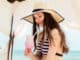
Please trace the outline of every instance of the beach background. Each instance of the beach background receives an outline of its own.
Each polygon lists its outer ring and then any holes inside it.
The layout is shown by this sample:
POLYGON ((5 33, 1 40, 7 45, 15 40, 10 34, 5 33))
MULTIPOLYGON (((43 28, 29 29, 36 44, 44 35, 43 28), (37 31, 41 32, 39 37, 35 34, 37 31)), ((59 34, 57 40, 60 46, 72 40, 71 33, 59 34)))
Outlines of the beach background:
MULTIPOLYGON (((71 53, 70 51, 68 55, 64 55, 62 60, 80 60, 80 51, 71 51, 71 53)), ((13 60, 30 60, 30 58, 24 55, 24 51, 15 51, 13 55, 13 60)), ((2 60, 1 57, 0 60, 2 60)))
POLYGON ((24 18, 23 17, 30 14, 33 8, 33 5, 38 3, 42 3, 47 4, 47 7, 50 8, 54 9, 62 15, 65 19, 64 21, 60 23, 60 25, 66 36, 66 40, 69 47, 69 52, 68 54, 64 54, 63 59, 64 60, 80 60, 80 0, 33 0, 35 1, 31 0, 25 0, 24 2, 18 3, 16 2, 14 5, 14 9, 13 6, 13 5, 8 2, 5 0, 0 0, 0 60, 6 60, 6 58, 5 58, 7 55, 7 50, 9 38, 10 27, 11 19, 12 14, 14 13, 14 17, 13 30, 15 34, 14 42, 13 55, 13 60, 30 60, 30 58, 24 55, 25 43, 27 34, 28 35, 32 35, 32 24, 29 24, 31 23, 25 21, 22 19, 20 18, 24 18))
MULTIPOLYGON (((67 54, 69 55, 64 55, 62 60, 80 60, 80 51, 72 51, 67 54)), ((16 51, 15 53, 14 51, 13 60, 19 59, 20 60, 29 60, 29 58, 25 56, 24 57, 24 52, 20 51, 16 51)))

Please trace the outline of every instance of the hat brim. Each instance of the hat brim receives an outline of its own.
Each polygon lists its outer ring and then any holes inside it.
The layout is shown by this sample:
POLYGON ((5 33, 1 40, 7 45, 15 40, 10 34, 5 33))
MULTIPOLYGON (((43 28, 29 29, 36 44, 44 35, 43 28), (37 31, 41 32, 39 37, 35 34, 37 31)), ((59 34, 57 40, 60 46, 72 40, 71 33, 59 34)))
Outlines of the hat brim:
POLYGON ((23 17, 23 19, 31 23, 33 23, 33 15, 40 12, 46 12, 52 15, 52 16, 56 21, 57 22, 59 23, 63 21, 64 19, 59 13, 51 9, 45 9, 38 11, 34 12, 27 16, 23 17))

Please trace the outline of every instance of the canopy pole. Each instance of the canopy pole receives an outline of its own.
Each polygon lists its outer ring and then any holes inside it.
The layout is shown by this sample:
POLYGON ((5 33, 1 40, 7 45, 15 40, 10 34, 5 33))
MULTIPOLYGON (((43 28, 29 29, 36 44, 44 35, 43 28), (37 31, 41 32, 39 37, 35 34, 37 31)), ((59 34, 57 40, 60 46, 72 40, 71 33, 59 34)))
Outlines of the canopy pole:
POLYGON ((12 30, 13 30, 13 16, 12 14, 11 26, 9 38, 8 51, 7 60, 12 60, 13 48, 14 38, 14 34, 12 30))

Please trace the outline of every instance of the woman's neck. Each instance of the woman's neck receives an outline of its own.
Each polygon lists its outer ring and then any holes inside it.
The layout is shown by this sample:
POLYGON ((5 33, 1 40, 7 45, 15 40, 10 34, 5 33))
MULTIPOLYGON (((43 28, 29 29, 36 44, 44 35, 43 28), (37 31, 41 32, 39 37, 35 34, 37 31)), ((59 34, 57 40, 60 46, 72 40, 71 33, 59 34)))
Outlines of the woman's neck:
POLYGON ((38 25, 43 27, 43 23, 41 23, 38 25))

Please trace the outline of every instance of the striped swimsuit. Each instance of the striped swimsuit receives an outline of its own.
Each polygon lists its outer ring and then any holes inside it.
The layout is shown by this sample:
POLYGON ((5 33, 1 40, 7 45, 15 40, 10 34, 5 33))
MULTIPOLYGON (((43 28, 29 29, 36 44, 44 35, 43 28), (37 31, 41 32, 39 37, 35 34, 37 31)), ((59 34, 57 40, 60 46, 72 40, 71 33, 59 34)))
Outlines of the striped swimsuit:
POLYGON ((37 46, 36 50, 37 48, 37 51, 43 55, 47 55, 48 50, 49 46, 49 43, 47 38, 41 45, 41 42, 43 41, 40 41, 38 42, 36 48, 37 46))
MULTIPOLYGON (((47 38, 45 37, 44 41, 42 42, 43 41, 38 41, 36 45, 36 51, 41 54, 43 55, 47 55, 49 47, 49 42, 47 38)), ((58 56, 63 56, 63 54, 57 53, 55 54, 58 56)))

